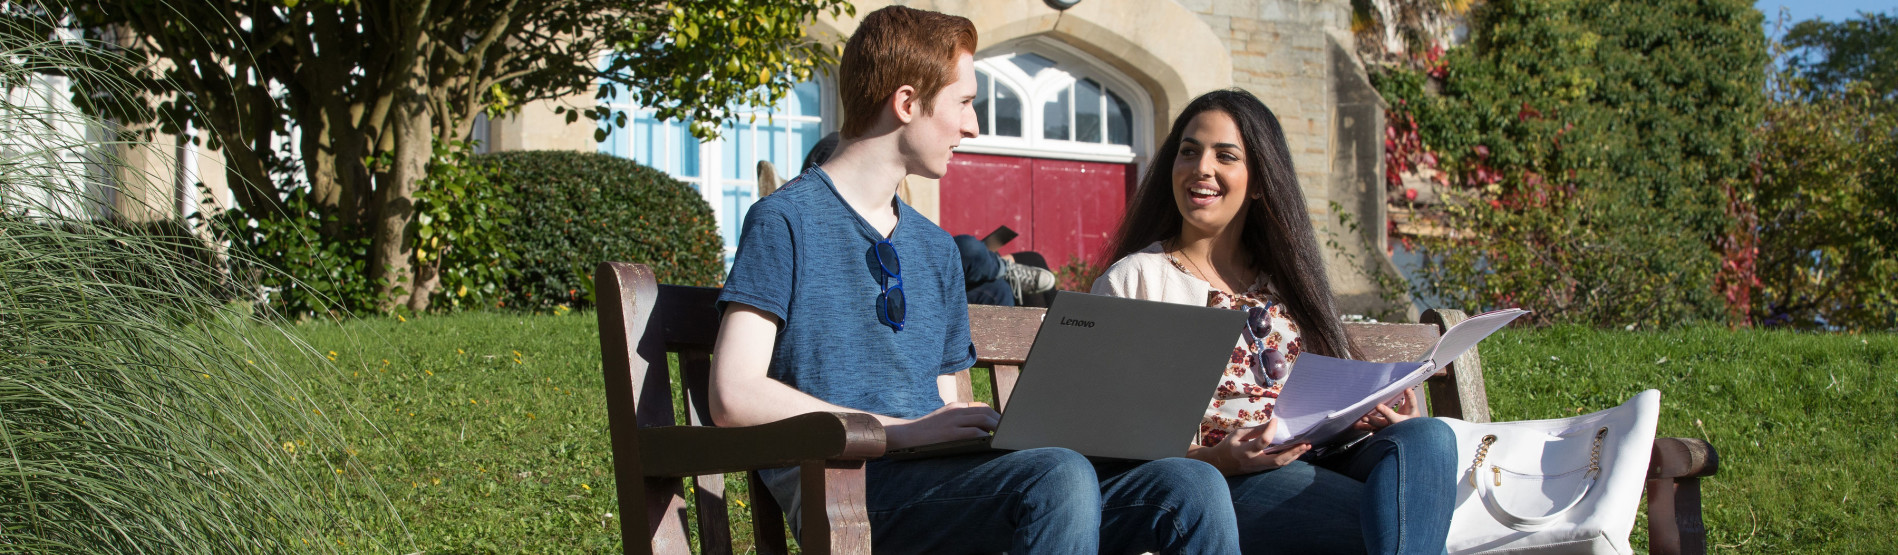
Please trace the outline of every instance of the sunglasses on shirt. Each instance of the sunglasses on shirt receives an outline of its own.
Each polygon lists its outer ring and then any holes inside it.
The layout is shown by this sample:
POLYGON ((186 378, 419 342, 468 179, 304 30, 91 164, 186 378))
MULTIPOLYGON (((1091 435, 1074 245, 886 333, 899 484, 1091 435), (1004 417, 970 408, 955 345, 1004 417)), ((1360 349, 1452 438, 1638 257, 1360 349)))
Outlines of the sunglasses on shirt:
POLYGON ((888 238, 876 243, 873 250, 882 273, 879 280, 882 290, 877 299, 878 318, 885 324, 900 332, 903 328, 906 315, 906 300, 904 294, 900 263, 896 249, 888 238))

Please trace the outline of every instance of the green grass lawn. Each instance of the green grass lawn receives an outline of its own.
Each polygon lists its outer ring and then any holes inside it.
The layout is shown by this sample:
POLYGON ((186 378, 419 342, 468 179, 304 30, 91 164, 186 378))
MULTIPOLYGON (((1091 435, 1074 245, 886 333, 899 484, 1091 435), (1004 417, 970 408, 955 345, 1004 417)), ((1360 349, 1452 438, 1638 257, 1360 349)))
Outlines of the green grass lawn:
MULTIPOLYGON (((339 502, 383 507, 366 530, 338 531, 338 541, 373 552, 510 553, 617 552, 619 539, 595 323, 592 313, 533 316, 478 313, 289 326, 317 354, 287 354, 286 359, 308 361, 310 385, 337 399, 334 417, 351 437, 346 445, 300 445, 311 464, 334 465, 358 490, 341 492, 339 502)), ((1658 388, 1664 393, 1659 435, 1708 438, 1721 452, 1720 474, 1702 483, 1710 541, 1718 552, 1893 552, 1898 542, 1883 529, 1898 522, 1898 493, 1890 463, 1898 454, 1898 336, 1818 335, 1699 328, 1653 333, 1556 328, 1502 333, 1482 344, 1492 406, 1498 419, 1552 418, 1615 406, 1641 389, 1658 388)), ((1645 546, 1645 534, 1637 528, 1636 546, 1645 546)))

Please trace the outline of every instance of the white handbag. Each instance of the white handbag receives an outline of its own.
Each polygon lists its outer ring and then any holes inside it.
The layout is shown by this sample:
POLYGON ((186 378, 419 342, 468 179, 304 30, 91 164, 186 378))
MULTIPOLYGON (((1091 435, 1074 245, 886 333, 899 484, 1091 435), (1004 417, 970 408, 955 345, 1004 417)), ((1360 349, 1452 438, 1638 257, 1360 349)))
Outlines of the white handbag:
POLYGON ((1635 521, 1650 458, 1659 410, 1660 392, 1647 389, 1618 407, 1572 418, 1498 423, 1474 423, 1445 418, 1457 436, 1460 475, 1447 548, 1450 554, 1478 553, 1631 554, 1628 538, 1635 521))

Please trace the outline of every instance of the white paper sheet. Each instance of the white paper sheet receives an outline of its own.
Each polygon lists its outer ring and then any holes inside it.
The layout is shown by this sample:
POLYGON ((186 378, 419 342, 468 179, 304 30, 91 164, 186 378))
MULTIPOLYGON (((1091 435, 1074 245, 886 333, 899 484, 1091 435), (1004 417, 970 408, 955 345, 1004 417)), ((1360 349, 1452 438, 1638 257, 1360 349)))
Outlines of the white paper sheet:
POLYGON ((1475 346, 1478 342, 1499 330, 1518 317, 1530 313, 1522 309, 1502 309, 1481 314, 1471 317, 1447 330, 1433 347, 1420 361, 1431 363, 1433 367, 1441 367, 1449 364, 1475 346))
POLYGON ((1362 415, 1370 412, 1372 405, 1391 395, 1379 396, 1382 391, 1401 392, 1394 386, 1409 382, 1414 375, 1426 377, 1432 372, 1421 362, 1376 363, 1348 360, 1307 353, 1300 356, 1294 371, 1281 391, 1273 415, 1282 420, 1273 443, 1327 439, 1344 431, 1362 415))
POLYGON ((1522 309, 1503 309, 1472 317, 1446 331, 1419 362, 1377 363, 1341 359, 1308 353, 1300 356, 1278 399, 1273 414, 1282 421, 1271 443, 1306 442, 1321 444, 1348 430, 1357 419, 1371 412, 1373 405, 1392 398, 1422 383, 1439 368, 1450 363, 1512 320, 1530 312, 1522 309))

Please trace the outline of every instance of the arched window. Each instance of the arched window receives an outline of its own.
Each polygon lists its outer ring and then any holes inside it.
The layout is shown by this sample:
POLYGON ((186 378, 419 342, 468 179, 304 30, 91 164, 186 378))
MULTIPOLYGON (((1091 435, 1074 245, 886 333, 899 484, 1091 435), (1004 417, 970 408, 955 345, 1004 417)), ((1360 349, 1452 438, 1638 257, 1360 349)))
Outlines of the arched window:
POLYGON ((975 107, 981 127, 980 137, 964 142, 963 149, 969 152, 1130 163, 1144 145, 1148 123, 1141 117, 1149 104, 1136 86, 1078 51, 1046 39, 1033 40, 995 50, 975 63, 978 90, 975 107))
POLYGON ((735 251, 744 216, 756 198, 757 161, 770 161, 783 181, 795 176, 810 148, 824 135, 824 107, 821 82, 814 80, 798 84, 788 96, 772 107, 737 106, 726 109, 733 115, 716 140, 701 142, 691 134, 691 121, 659 121, 652 109, 638 105, 635 95, 625 92, 607 98, 606 105, 629 114, 625 127, 605 123, 608 138, 598 146, 600 152, 631 159, 660 170, 696 188, 714 210, 725 246, 727 265, 735 251))

